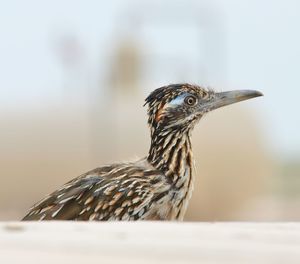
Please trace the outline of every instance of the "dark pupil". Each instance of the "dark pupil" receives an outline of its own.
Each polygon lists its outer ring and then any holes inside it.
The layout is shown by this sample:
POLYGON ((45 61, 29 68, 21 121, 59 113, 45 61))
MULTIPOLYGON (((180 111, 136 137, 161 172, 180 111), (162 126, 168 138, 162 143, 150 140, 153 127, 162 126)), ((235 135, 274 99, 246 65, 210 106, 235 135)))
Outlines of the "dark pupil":
POLYGON ((189 99, 188 97, 188 104, 190 105, 194 104, 194 98, 190 97, 189 99))

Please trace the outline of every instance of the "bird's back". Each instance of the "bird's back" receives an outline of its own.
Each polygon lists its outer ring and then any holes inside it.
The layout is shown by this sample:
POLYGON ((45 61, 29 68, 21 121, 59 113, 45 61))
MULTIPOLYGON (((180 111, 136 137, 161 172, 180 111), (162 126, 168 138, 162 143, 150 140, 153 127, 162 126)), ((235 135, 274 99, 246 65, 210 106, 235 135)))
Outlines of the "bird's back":
POLYGON ((172 187, 168 182, 166 176, 156 169, 145 159, 134 163, 115 164, 97 168, 74 179, 64 185, 59 189, 42 200, 33 206, 23 220, 137 220, 172 219, 172 207, 170 201, 171 197, 172 187))

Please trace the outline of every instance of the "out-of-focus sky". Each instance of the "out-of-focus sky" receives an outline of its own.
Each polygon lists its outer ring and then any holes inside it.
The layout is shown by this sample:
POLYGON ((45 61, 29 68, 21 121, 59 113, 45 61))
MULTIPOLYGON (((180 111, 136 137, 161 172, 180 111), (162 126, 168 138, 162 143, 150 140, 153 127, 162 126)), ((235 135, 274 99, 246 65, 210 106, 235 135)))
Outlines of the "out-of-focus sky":
MULTIPOLYGON (((157 54, 163 53, 164 56, 155 71, 145 76, 145 80, 154 85, 161 85, 182 80, 194 82, 213 87, 218 90, 239 89, 257 89, 266 94, 262 101, 251 101, 252 107, 256 107, 267 145, 274 155, 282 157, 299 157, 300 141, 300 117, 299 113, 300 83, 300 36, 299 32, 300 18, 300 2, 296 0, 251 0, 169 1, 79 1, 53 0, 49 1, 27 0, 0 1, 0 107, 1 111, 24 109, 46 105, 60 100, 62 93, 66 71, 59 55, 59 42, 62 35, 78 39, 78 47, 72 47, 70 56, 76 52, 76 60, 73 65, 83 68, 81 78, 75 80, 94 86, 100 80, 109 60, 109 48, 114 46, 122 34, 136 35, 141 43, 151 46, 151 50, 157 54), (208 33, 193 26, 187 28, 185 23, 194 25, 198 18, 201 24, 209 24, 215 47, 202 48, 203 43, 198 39, 204 34, 209 37, 208 33), (180 76, 180 71, 188 66, 184 64, 184 57, 193 57, 195 69, 191 68, 191 75, 180 76), (171 26, 166 22, 163 27, 146 21, 157 15, 157 19, 171 21, 171 26), (201 67, 207 66, 202 76, 197 76, 196 70, 200 62, 201 67), (132 23, 139 27, 140 23, 144 23, 140 31, 131 33, 132 23), (177 70, 168 73, 168 65, 173 65, 177 70), (181 58, 181 63, 177 65, 175 53, 181 58), (169 56, 169 63, 163 59, 169 56)), ((146 96, 150 89, 148 84, 144 92, 146 96)), ((147 53, 151 64, 151 53, 147 53)))

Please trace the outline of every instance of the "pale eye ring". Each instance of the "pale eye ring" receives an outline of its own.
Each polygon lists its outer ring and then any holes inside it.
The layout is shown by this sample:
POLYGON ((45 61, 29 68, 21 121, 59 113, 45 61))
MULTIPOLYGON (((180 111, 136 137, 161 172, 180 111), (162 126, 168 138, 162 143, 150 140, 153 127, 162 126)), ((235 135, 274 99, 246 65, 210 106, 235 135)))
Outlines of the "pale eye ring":
POLYGON ((197 103, 197 98, 194 96, 187 96, 184 100, 187 105, 190 106, 195 106, 197 103))

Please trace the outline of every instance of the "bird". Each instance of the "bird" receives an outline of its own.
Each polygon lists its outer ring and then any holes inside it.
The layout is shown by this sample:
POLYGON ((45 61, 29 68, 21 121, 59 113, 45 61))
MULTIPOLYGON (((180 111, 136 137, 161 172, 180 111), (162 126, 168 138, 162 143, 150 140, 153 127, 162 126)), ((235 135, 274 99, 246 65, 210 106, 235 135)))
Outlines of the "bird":
POLYGON ((183 220, 193 190, 194 174, 194 163, 192 151, 191 134, 194 127, 205 114, 218 108, 263 95, 261 92, 253 90, 239 90, 223 92, 216 92, 212 89, 192 84, 184 83, 180 84, 171 84, 155 89, 144 101, 148 108, 147 112, 151 138, 150 148, 147 156, 134 162, 118 163, 101 166, 73 179, 34 205, 22 220, 27 221, 34 220, 38 221, 45 220, 109 221, 161 220, 183 220))

